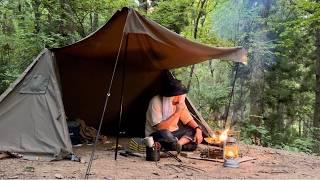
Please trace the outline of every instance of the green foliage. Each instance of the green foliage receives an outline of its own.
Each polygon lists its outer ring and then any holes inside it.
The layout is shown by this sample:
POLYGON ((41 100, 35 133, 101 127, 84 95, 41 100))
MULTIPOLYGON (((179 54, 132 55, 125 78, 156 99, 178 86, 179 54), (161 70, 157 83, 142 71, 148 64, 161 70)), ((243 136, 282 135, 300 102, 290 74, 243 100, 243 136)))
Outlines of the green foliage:
MULTIPOLYGON (((188 95, 195 104, 197 108, 201 110, 201 112, 205 119, 212 120, 216 118, 215 115, 218 114, 223 115, 224 107, 227 103, 231 87, 228 81, 226 81, 229 77, 231 67, 230 67, 229 63, 221 61, 213 61, 211 66, 215 68, 212 73, 209 65, 208 67, 209 62, 204 62, 197 65, 195 69, 195 74, 188 95)), ((181 68, 174 71, 177 78, 182 80, 186 85, 189 79, 184 77, 188 77, 190 73, 190 68, 181 68)))
POLYGON ((269 131, 264 127, 266 126, 260 125, 262 126, 257 126, 253 124, 249 123, 249 121, 246 121, 241 124, 241 137, 243 142, 250 144, 252 144, 252 137, 253 135, 260 139, 262 144, 262 145, 266 146, 270 146, 270 141, 271 137, 267 134, 269 134, 269 131))
POLYGON ((293 128, 284 130, 283 132, 279 132, 275 133, 267 129, 265 125, 258 126, 258 127, 252 124, 248 123, 250 121, 247 121, 241 124, 241 139, 244 143, 251 144, 253 143, 252 139, 254 135, 260 139, 263 146, 272 147, 287 150, 299 152, 312 153, 313 151, 313 147, 316 142, 310 137, 299 137, 297 131, 293 128))
POLYGON ((230 0, 218 6, 220 7, 213 13, 213 31, 221 37, 232 40, 242 45, 248 49, 249 55, 249 66, 240 68, 239 80, 237 85, 241 87, 236 89, 235 101, 239 100, 242 104, 233 104, 235 110, 239 109, 239 111, 234 111, 234 118, 240 117, 243 123, 242 133, 246 142, 252 142, 252 137, 258 137, 262 145, 286 149, 297 150, 310 153, 315 142, 312 136, 312 125, 314 108, 315 92, 315 71, 314 67, 315 53, 315 39, 314 32, 318 27, 320 23, 319 12, 320 2, 299 0, 291 1, 285 0, 275 1, 271 0, 267 1, 263 5, 262 1, 248 0, 238 1, 234 0, 230 0), (257 106, 259 102, 262 110, 261 119, 253 121, 251 117, 250 111, 247 107, 257 106), (258 88, 262 88, 251 97, 246 91, 251 91, 258 88), (257 101, 251 101, 255 96, 262 97, 257 101), (250 83, 255 85, 250 87, 250 83))
POLYGON ((295 151, 301 151, 307 153, 312 153, 312 150, 314 142, 312 138, 297 138, 297 140, 296 138, 291 146, 292 147, 293 147, 295 151))
POLYGON ((131 7, 135 8, 136 2, 129 0, 120 0, 116 1, 106 0, 69 0, 54 1, 48 0, 19 0, 15 1, 5 0, 1 0, 0 5, 0 91, 1 94, 31 62, 43 48, 61 47, 79 40, 94 31, 108 20, 115 11, 125 6, 131 7))
POLYGON ((192 1, 190 0, 176 0, 168 1, 162 0, 158 2, 157 3, 153 11, 149 16, 150 18, 162 25, 175 32, 179 34, 185 26, 187 26, 189 22, 188 19, 190 9, 192 1))

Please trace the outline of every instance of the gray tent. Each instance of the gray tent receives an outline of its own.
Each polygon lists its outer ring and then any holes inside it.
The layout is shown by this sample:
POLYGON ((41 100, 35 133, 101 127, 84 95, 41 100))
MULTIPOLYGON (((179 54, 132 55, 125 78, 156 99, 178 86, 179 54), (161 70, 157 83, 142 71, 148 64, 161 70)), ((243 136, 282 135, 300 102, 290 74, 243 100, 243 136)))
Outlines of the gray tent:
MULTIPOLYGON (((216 48, 190 41, 152 21, 142 16, 132 9, 125 8, 116 12, 109 22, 92 34, 76 43, 65 47, 53 49, 45 49, 32 63, 26 70, 0 97, 0 151, 7 151, 20 153, 29 159, 52 159, 61 158, 72 151, 66 123, 66 115, 71 117, 84 119, 88 125, 97 127, 99 123, 111 77, 115 68, 115 73, 108 105, 101 131, 106 134, 116 134, 119 120, 120 105, 122 105, 123 113, 120 131, 125 131, 127 136, 144 136, 145 113, 147 108, 148 102, 162 87, 164 70, 186 66, 204 61, 209 59, 224 58, 242 62, 246 61, 246 51, 241 48, 216 48), (123 102, 119 102, 122 96, 123 102)), ((187 101, 188 108, 196 117, 205 128, 209 127, 193 107, 190 101, 187 101)))

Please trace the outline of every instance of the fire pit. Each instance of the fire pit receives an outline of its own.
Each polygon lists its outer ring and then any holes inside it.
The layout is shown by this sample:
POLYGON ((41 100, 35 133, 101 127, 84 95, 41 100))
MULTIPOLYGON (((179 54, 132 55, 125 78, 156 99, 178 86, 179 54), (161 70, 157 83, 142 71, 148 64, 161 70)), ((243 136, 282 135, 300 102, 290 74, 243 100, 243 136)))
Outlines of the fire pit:
POLYGON ((239 167, 239 163, 251 161, 256 159, 255 157, 243 156, 239 151, 239 147, 240 131, 226 130, 219 130, 213 132, 210 137, 204 139, 207 145, 201 146, 200 154, 191 152, 185 153, 181 153, 181 156, 192 159, 202 160, 207 161, 223 163, 224 167, 232 167, 234 168, 239 167))
POLYGON ((229 131, 229 129, 225 129, 227 130, 222 131, 224 130, 219 130, 212 132, 214 133, 209 135, 211 136, 203 139, 209 144, 212 145, 220 146, 223 146, 223 142, 227 139, 228 135, 229 134, 233 131, 229 131))

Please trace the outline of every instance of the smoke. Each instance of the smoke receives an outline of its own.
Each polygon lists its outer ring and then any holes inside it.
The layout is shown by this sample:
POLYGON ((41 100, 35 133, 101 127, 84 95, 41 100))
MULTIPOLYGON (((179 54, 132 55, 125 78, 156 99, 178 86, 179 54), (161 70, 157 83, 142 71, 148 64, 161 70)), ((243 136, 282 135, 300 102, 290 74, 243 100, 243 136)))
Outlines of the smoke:
POLYGON ((270 29, 268 21, 272 11, 272 6, 273 0, 229 0, 220 5, 214 13, 212 17, 212 30, 219 38, 233 42, 235 46, 242 46, 248 50, 248 66, 241 66, 239 70, 239 75, 240 81, 237 85, 243 87, 244 83, 250 86, 236 90, 234 96, 239 98, 235 102, 239 104, 233 104, 233 115, 238 116, 237 114, 243 114, 244 109, 250 109, 250 114, 248 111, 247 114, 261 115, 262 111, 262 106, 260 102, 263 102, 262 95, 263 90, 264 74, 268 66, 272 65, 275 60, 273 51, 274 41, 272 38, 272 33, 268 30, 270 29), (246 102, 250 102, 250 108, 246 108, 246 102))

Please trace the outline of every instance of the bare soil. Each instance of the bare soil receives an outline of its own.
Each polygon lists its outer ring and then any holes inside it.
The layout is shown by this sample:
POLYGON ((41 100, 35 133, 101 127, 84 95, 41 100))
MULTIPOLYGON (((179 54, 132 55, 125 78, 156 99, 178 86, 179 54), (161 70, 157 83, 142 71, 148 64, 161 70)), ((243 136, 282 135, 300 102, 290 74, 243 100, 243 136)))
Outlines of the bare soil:
MULTIPOLYGON (((320 179, 320 157, 299 153, 241 144, 240 150, 243 155, 258 158, 255 160, 241 163, 239 168, 227 168, 223 167, 222 163, 198 160, 181 157, 182 163, 177 162, 174 158, 161 158, 159 162, 151 162, 147 161, 142 157, 134 157, 132 156, 126 157, 118 155, 118 160, 114 161, 114 151, 110 150, 112 144, 99 145, 92 165, 90 178, 101 179, 216 179, 248 178, 257 179, 290 179, 294 178, 303 179, 309 178, 316 179, 320 179)), ((85 145, 78 148, 74 148, 74 153, 82 157, 83 163, 67 160, 49 162, 31 161, 14 158, 9 158, 0 160, 0 179, 56 179, 60 178, 67 179, 83 179, 86 171, 92 148, 92 146, 85 145)), ((127 140, 122 140, 123 147, 126 144, 127 140)))

